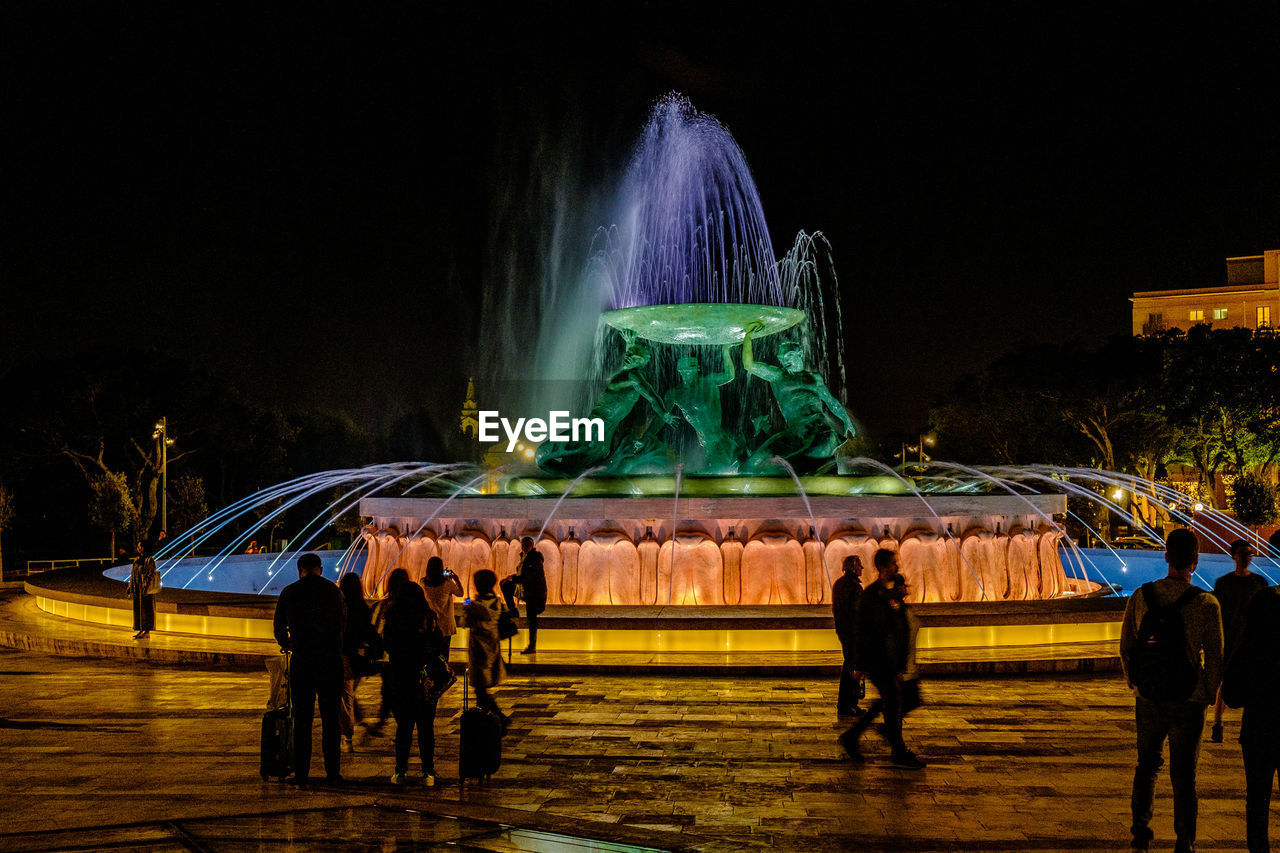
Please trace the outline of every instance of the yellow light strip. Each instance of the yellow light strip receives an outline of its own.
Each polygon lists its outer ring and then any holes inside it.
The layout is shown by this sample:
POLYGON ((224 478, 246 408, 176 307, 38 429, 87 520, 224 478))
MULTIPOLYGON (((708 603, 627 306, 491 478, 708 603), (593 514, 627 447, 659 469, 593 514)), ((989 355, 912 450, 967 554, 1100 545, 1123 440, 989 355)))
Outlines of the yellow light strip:
MULTIPOLYGON (((822 629, 702 630, 565 629, 542 628, 539 632, 538 649, 546 651, 639 652, 840 652, 840 647, 833 630, 822 629)), ((1113 641, 1119 639, 1120 621, 1054 624, 982 626, 936 626, 921 629, 916 642, 920 650, 1050 645, 1113 641)), ((205 636, 271 641, 273 637, 270 620, 227 617, 215 617, 157 612, 156 630, 167 632, 205 636)), ((132 628, 132 611, 123 609, 72 603, 37 596, 37 606, 47 613, 84 622, 127 628, 132 628)), ((467 629, 459 629, 452 639, 452 648, 466 649, 467 629)))

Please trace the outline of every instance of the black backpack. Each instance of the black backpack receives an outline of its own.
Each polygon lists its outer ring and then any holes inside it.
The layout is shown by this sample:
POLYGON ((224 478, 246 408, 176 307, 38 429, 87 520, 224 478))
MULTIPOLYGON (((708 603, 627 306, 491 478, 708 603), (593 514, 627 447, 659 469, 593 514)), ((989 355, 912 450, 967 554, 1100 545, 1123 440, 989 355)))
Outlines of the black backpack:
POLYGON ((1189 589, 1170 605, 1158 606, 1155 601, 1153 582, 1140 587, 1147 610, 1139 626, 1135 643, 1130 654, 1129 674, 1140 695, 1151 701, 1185 701, 1190 697, 1199 681, 1199 665, 1189 657, 1185 627, 1181 612, 1185 605, 1200 595, 1200 591, 1194 588, 1189 589))

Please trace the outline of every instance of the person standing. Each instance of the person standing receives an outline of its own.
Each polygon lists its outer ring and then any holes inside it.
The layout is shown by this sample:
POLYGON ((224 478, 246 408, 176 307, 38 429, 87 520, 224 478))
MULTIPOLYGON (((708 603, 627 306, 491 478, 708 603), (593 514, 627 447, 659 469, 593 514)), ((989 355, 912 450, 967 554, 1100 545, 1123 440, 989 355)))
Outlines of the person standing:
POLYGON ((424 785, 435 785, 434 752, 434 721, 436 702, 427 700, 422 682, 422 673, 430 652, 429 636, 434 630, 434 616, 428 607, 422 587, 410 580, 405 569, 396 568, 388 585, 393 591, 388 600, 383 637, 390 659, 384 673, 384 681, 396 723, 395 746, 395 766, 391 781, 395 784, 403 784, 406 780, 410 750, 416 728, 424 785))
POLYGON ((1249 853, 1270 853, 1269 822, 1272 792, 1280 762, 1280 587, 1271 587, 1254 595, 1242 615, 1238 632, 1231 643, 1220 696, 1232 707, 1243 707, 1240 737, 1246 780, 1246 840, 1249 853))
MULTIPOLYGON (((1239 629, 1243 615, 1251 598, 1258 592, 1267 588, 1268 584, 1264 578, 1250 571, 1249 566, 1255 551, 1246 540, 1240 539, 1231 543, 1230 552, 1235 566, 1233 571, 1222 576, 1215 582, 1213 594, 1220 604, 1224 631, 1225 645, 1229 648, 1239 629)), ((1214 717, 1210 740, 1214 743, 1222 743, 1224 738, 1223 718, 1226 706, 1220 689, 1213 707, 1214 717)))
POLYGON ((905 746, 902 731, 903 701, 903 681, 911 665, 912 643, 912 627, 905 600, 906 586, 899 570, 897 553, 883 548, 876 552, 873 561, 879 578, 863 592, 858 605, 854 678, 861 678, 865 672, 880 694, 859 721, 840 736, 840 741, 853 761, 865 761, 859 747, 859 739, 877 716, 883 714, 883 733, 892 750, 892 763, 898 768, 918 770, 927 765, 905 746))
POLYGON ((857 631, 857 607, 863 591, 861 577, 864 568, 858 555, 847 555, 842 562, 843 575, 834 582, 832 589, 832 606, 836 632, 842 648, 843 658, 837 701, 837 716, 857 716, 865 712, 859 705, 861 681, 854 678, 857 631))
POLYGON ((371 612, 365 600, 360 576, 350 571, 342 576, 339 585, 344 604, 346 617, 342 645, 343 667, 343 687, 340 722, 344 745, 348 752, 354 752, 353 739, 355 724, 361 717, 360 707, 356 697, 356 690, 361 679, 366 674, 367 658, 361 652, 367 653, 377 640, 372 627, 371 612))
POLYGON ((505 608, 502 601, 493 591, 497 580, 495 572, 486 569, 475 572, 471 580, 476 588, 476 597, 464 602, 464 620, 469 630, 468 649, 468 667, 478 706, 499 716, 505 729, 510 719, 500 709, 489 691, 505 679, 506 669, 502 658, 498 630, 498 621, 505 608))
POLYGON ((1214 700, 1222 677, 1223 649, 1221 609, 1217 599, 1191 585, 1198 560, 1198 540, 1190 530, 1182 528, 1169 532, 1166 542, 1167 577, 1143 585, 1128 601, 1121 629, 1120 655, 1127 681, 1137 692, 1135 703, 1137 758, 1131 797, 1131 848, 1147 851, 1154 836, 1149 826, 1153 812, 1154 791, 1165 740, 1169 742, 1169 766, 1173 792, 1176 853, 1194 851, 1197 816, 1196 771, 1207 706, 1214 700))
POLYGON ((137 542, 137 556, 133 560, 126 592, 131 597, 133 606, 133 626, 136 632, 133 639, 147 639, 155 624, 155 613, 154 600, 161 587, 160 577, 156 564, 144 542, 137 542))
POLYGON ((434 613, 438 631, 432 634, 432 651, 447 664, 449 660, 451 641, 456 632, 456 622, 454 612, 454 597, 464 595, 460 581, 454 572, 445 569, 442 559, 436 555, 428 560, 423 586, 427 605, 434 613))
POLYGON ((504 578, 500 585, 508 609, 515 615, 519 613, 515 600, 517 589, 526 606, 526 625, 529 635, 529 643, 521 654, 532 654, 536 652, 537 634, 538 629, 537 618, 545 609, 547 597, 547 587, 542 555, 534 546, 533 537, 526 536, 521 538, 521 558, 516 574, 504 578))
POLYGON ((299 580, 285 587, 279 596, 273 622, 275 638, 283 651, 292 652, 290 667, 290 685, 294 724, 295 785, 308 785, 311 759, 311 733, 314 714, 318 703, 322 727, 322 750, 327 782, 341 784, 339 718, 343 684, 342 642, 345 620, 343 597, 336 584, 323 578, 321 559, 315 553, 305 553, 297 559, 299 580))

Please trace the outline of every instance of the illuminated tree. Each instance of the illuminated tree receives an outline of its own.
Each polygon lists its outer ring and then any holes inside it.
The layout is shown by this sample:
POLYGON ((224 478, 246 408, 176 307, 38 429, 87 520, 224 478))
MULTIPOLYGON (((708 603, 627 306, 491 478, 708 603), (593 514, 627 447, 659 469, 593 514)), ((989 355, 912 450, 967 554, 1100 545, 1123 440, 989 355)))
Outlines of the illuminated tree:
POLYGON ((1277 505, 1277 488, 1256 474, 1250 473, 1241 476, 1235 480, 1233 487, 1234 491, 1231 497, 1231 508, 1239 521, 1254 529, 1274 522, 1280 514, 1277 505))
POLYGON ((91 523, 109 533, 110 539, 109 554, 114 557, 116 553, 117 534, 129 533, 138 527, 138 513, 126 479, 123 474, 107 472, 93 478, 90 484, 91 496, 89 507, 89 517, 91 523))

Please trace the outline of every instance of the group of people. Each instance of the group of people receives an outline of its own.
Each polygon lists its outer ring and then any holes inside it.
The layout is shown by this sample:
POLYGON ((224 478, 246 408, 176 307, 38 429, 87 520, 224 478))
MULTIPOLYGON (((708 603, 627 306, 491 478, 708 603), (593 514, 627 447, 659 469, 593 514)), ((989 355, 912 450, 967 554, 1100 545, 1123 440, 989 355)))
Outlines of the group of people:
POLYGON ((1250 853, 1269 852, 1269 818, 1271 794, 1280 762, 1280 587, 1269 587, 1265 579, 1249 571, 1254 551, 1250 543, 1239 539, 1230 546, 1235 569, 1217 580, 1212 595, 1191 583, 1198 564, 1199 543, 1190 529, 1173 530, 1166 539, 1167 576, 1145 585, 1129 599, 1121 632, 1120 653, 1127 679, 1136 692, 1135 714, 1138 758, 1132 788, 1132 848, 1146 851, 1151 844, 1154 789, 1167 740, 1174 810, 1175 852, 1193 852, 1197 833, 1196 773, 1208 706, 1215 707, 1209 741, 1222 744, 1224 737, 1223 712, 1227 706, 1243 708, 1240 736, 1244 768, 1246 844, 1250 853))
MULTIPOLYGON (((422 584, 413 581, 406 570, 397 567, 388 577, 385 598, 369 608, 358 575, 346 574, 337 585, 324 578, 319 556, 309 552, 298 557, 299 580, 281 591, 274 616, 274 635, 282 650, 290 655, 288 670, 293 727, 294 783, 304 787, 310 779, 312 728, 317 705, 320 712, 322 753, 327 783, 341 783, 341 747, 352 751, 356 723, 363 722, 355 691, 361 679, 380 669, 382 676, 382 702, 377 721, 367 727, 371 734, 379 733, 389 714, 395 721, 393 784, 406 784, 415 732, 422 769, 421 782, 429 786, 436 782, 434 721, 438 700, 456 681, 448 658, 456 629, 455 599, 466 594, 457 576, 437 557, 430 558, 422 584)), ((509 604, 497 595, 498 577, 489 569, 473 574, 474 596, 464 599, 461 616, 469 630, 467 668, 478 706, 500 718, 504 732, 510 718, 500 709, 490 691, 506 678, 498 631, 519 595, 527 606, 530 653, 536 648, 536 616, 545 606, 545 577, 531 537, 522 539, 522 557, 517 574, 503 581, 502 588, 509 604)))
POLYGON ((843 575, 832 584, 833 615, 844 658, 837 701, 837 715, 859 718, 839 739, 852 762, 866 762, 860 747, 860 738, 878 716, 884 719, 880 729, 891 749, 893 765, 902 769, 921 770, 927 764, 906 746, 902 730, 902 718, 921 703, 915 653, 918 624, 905 600, 908 593, 907 581, 900 571, 897 552, 883 548, 876 551, 872 560, 878 577, 864 589, 861 578, 863 569, 860 557, 850 554, 842 564, 843 575), (880 696, 865 710, 858 704, 865 692, 864 679, 869 678, 880 696))
MULTIPOLYGON (((1249 853, 1267 853, 1271 796, 1280 764, 1280 590, 1249 569, 1254 550, 1244 539, 1232 543, 1233 571, 1217 579, 1212 593, 1196 588, 1191 581, 1198 564, 1199 542, 1189 529, 1177 529, 1166 537, 1167 576, 1145 585, 1129 598, 1121 628, 1120 655, 1127 681, 1135 691, 1137 761, 1131 794, 1131 848, 1145 851, 1151 846, 1154 791, 1167 740, 1174 809, 1175 853, 1194 852, 1197 816, 1196 769, 1209 705, 1215 708, 1209 741, 1223 743, 1224 712, 1227 707, 1243 708, 1240 736, 1243 756, 1246 836, 1249 853)), ((864 762, 859 739, 877 716, 883 715, 881 731, 891 747, 894 766, 919 770, 926 765, 905 746, 901 719, 921 702, 915 664, 916 621, 905 601, 906 586, 893 551, 881 548, 873 557, 878 578, 863 589, 861 559, 847 556, 842 575, 833 586, 833 616, 844 654, 836 713, 859 718, 839 739, 852 761, 864 762), (870 679, 880 696, 865 710, 860 708, 864 676, 870 679)))

